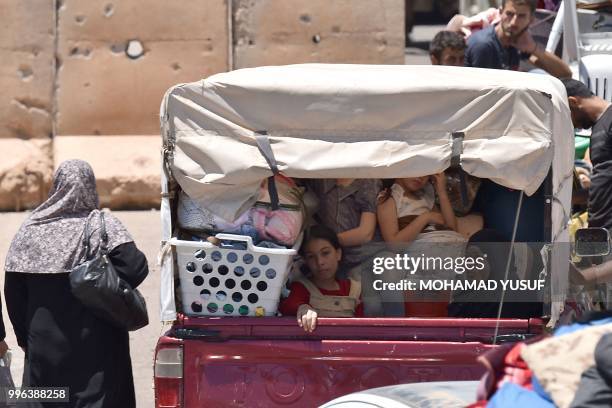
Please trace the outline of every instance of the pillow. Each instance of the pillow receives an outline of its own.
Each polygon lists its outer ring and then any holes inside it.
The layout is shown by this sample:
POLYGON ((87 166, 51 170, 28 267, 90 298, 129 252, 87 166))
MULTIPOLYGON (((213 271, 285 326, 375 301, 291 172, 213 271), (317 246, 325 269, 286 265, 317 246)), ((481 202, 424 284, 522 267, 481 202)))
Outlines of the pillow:
POLYGON ((605 324, 586 328, 576 332, 546 339, 523 348, 521 355, 546 392, 550 395, 556 405, 561 408, 569 407, 573 399, 580 382, 582 373, 591 366, 595 365, 594 352, 597 343, 604 334, 612 332, 612 324, 605 324))

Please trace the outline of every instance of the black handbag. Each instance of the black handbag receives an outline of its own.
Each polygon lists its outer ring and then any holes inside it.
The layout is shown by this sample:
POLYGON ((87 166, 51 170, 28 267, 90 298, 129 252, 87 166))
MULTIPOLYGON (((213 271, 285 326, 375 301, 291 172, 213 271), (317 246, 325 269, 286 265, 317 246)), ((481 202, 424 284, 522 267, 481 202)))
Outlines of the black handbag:
MULTIPOLYGON (((70 282, 73 295, 96 316, 118 327, 131 331, 138 330, 148 324, 148 317, 145 299, 138 290, 133 288, 123 279, 117 273, 108 256, 108 237, 105 226, 104 215, 100 210, 101 224, 99 252, 91 259, 86 261, 72 269, 70 273, 70 282)), ((89 220, 85 226, 83 241, 86 249, 86 259, 89 259, 89 220)))

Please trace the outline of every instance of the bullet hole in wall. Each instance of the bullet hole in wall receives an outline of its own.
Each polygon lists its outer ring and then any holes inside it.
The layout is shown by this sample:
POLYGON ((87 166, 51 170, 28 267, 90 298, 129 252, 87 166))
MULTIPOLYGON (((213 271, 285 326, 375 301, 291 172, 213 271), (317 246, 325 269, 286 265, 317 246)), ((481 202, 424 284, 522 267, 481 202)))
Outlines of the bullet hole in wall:
POLYGON ((111 3, 109 3, 104 6, 104 14, 106 17, 110 17, 113 15, 114 11, 114 5, 111 3))
POLYGON ((76 46, 71 48, 69 52, 69 56, 74 57, 83 57, 88 58, 91 54, 91 50, 88 48, 81 48, 78 46, 76 46))
POLYGON ((141 42, 137 40, 130 40, 127 45, 126 52, 127 56, 132 59, 137 59, 144 55, 144 48, 141 42))
POLYGON ((18 72, 22 80, 26 81, 32 78, 33 72, 32 68, 28 65, 20 65, 18 69, 18 72))
POLYGON ((110 49, 112 53, 117 54, 121 54, 125 52, 126 52, 126 45, 123 43, 114 43, 116 44, 111 44, 110 49))

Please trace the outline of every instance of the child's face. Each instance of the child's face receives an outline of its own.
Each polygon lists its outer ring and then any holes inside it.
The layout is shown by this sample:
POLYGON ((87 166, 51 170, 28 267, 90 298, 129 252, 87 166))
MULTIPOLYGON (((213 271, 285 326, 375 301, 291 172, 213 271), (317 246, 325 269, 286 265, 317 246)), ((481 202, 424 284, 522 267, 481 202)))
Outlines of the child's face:
POLYGON ((339 262, 341 258, 341 250, 336 248, 328 241, 324 239, 313 239, 307 243, 304 253, 306 263, 316 279, 334 279, 337 271, 339 262))
POLYGON ((412 192, 416 192, 422 190, 426 186, 430 179, 430 176, 421 176, 423 177, 406 178, 400 179, 400 185, 406 190, 412 192))

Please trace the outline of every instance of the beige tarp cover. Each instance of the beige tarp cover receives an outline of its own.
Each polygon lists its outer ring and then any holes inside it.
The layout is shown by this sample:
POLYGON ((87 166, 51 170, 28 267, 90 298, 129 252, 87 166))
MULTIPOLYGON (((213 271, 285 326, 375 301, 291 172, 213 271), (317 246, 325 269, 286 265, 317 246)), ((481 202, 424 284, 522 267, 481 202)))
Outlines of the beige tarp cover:
MULTIPOLYGON (((451 132, 465 132, 461 165, 467 172, 476 176, 490 178, 500 184, 532 194, 547 175, 553 155, 553 145, 556 139, 571 140, 573 133, 562 85, 549 76, 494 70, 423 66, 334 65, 309 64, 245 69, 216 75, 198 82, 176 86, 167 93, 162 114, 168 128, 165 138, 172 139, 175 149, 171 172, 185 192, 219 215, 231 219, 255 193, 259 182, 272 173, 254 140, 254 131, 267 131, 279 169, 290 177, 326 177, 387 178, 433 174, 448 167, 451 159, 451 132)), ((566 151, 563 157, 570 162, 572 151, 566 151)))
POLYGON ((255 199, 260 181, 273 174, 255 141, 255 132, 267 132, 275 160, 283 173, 292 177, 325 178, 392 178, 433 174, 450 167, 453 132, 464 132, 465 138, 462 145, 461 166, 469 173, 530 194, 536 191, 553 163, 553 234, 556 240, 567 240, 565 225, 569 211, 574 148, 572 126, 563 85, 552 76, 496 70, 436 66, 402 66, 305 64, 244 69, 215 75, 197 82, 175 86, 167 92, 161 107, 162 132, 172 175, 186 193, 220 216, 231 220, 255 199))

